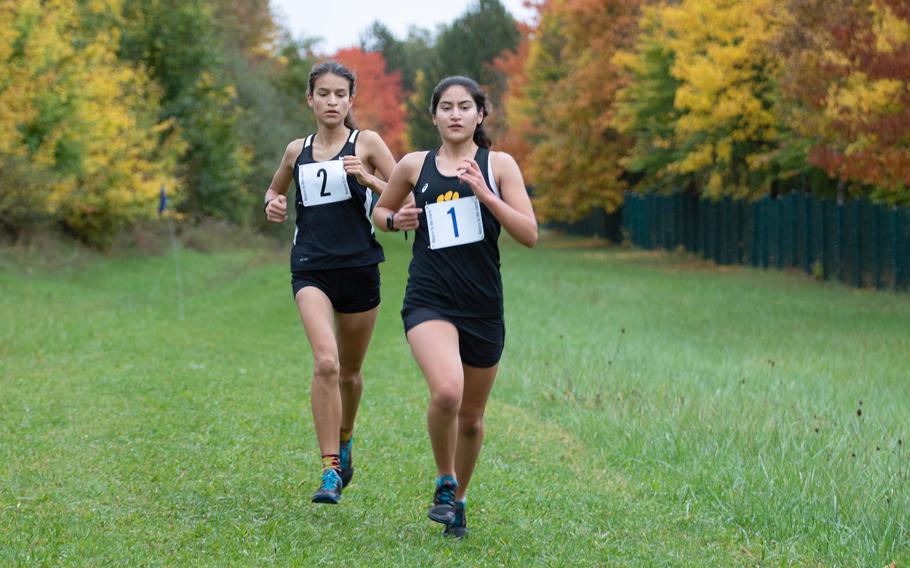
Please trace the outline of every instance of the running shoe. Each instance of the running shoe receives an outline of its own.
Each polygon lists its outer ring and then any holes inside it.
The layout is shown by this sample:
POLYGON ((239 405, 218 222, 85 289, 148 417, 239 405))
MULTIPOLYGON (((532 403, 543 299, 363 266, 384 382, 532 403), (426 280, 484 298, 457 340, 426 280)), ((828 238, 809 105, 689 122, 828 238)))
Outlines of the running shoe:
POLYGON ((336 504, 341 500, 342 482, 341 478, 338 472, 332 468, 324 471, 322 476, 321 485, 312 498, 312 502, 317 503, 336 504))
POLYGON ((354 473, 354 468, 352 464, 352 447, 353 437, 349 441, 340 443, 340 474, 342 482, 342 487, 346 487, 350 482, 354 473))
POLYGON ((447 524, 443 532, 443 537, 451 537, 457 539, 461 539, 465 537, 467 533, 465 512, 466 504, 461 501, 456 501, 454 504, 454 517, 452 523, 447 524))
POLYGON ((449 524, 454 521, 455 510, 454 506, 455 498, 455 493, 457 489, 457 480, 448 474, 439 478, 436 483, 436 487, 433 502, 433 506, 429 509, 428 514, 429 518, 436 522, 444 524, 449 524))

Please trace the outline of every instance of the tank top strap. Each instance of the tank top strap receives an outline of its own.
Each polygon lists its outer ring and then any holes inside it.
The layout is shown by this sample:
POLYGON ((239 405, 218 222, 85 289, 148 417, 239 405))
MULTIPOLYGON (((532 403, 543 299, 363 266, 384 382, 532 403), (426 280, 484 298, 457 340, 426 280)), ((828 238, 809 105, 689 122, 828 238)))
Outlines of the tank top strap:
POLYGON ((351 132, 348 137, 344 145, 338 155, 339 158, 344 156, 351 155, 355 155, 356 143, 360 130, 356 129, 351 129, 351 132))
POLYGON ((497 184, 496 183, 492 162, 492 152, 489 148, 478 148, 477 157, 477 161, 490 188, 497 197, 502 198, 497 184))

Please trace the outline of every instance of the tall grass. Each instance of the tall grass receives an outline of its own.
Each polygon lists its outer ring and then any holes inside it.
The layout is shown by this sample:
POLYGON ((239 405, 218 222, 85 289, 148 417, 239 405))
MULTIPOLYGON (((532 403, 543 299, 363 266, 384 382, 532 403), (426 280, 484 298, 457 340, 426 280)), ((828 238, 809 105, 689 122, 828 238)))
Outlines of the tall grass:
POLYGON ((33 269, 0 258, 0 528, 0 565, 490 565, 883 565, 910 561, 910 499, 906 482, 910 467, 910 297, 809 282, 802 277, 744 269, 722 270, 685 256, 588 247, 577 241, 548 240, 534 251, 503 243, 508 344, 486 417, 487 439, 468 499, 469 538, 459 543, 443 540, 424 512, 432 493, 433 466, 424 424, 426 386, 408 351, 398 315, 409 253, 399 235, 384 239, 388 260, 383 266, 383 306, 365 366, 366 388, 355 440, 356 477, 337 508, 308 503, 318 481, 319 458, 308 408, 309 351, 291 299, 285 255, 259 249, 205 255, 181 251, 186 317, 179 320, 171 256, 99 258, 53 269, 43 265, 33 269))

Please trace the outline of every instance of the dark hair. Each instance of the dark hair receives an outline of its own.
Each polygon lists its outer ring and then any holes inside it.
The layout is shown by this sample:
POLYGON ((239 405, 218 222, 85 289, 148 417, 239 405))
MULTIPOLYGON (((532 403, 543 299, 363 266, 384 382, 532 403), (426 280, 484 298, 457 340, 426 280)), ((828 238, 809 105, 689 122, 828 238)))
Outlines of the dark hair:
MULTIPOLYGON (((449 88, 453 86, 461 86, 465 88, 472 97, 479 111, 483 112, 483 120, 485 121, 490 112, 490 107, 487 101, 487 96, 481 89, 477 82, 470 78, 465 76, 451 76, 445 78, 438 83, 432 94, 430 108, 431 115, 435 115, 442 94, 449 88)), ((484 129, 482 121, 476 128, 473 135, 473 141, 480 147, 491 148, 492 142, 484 129)))
MULTIPOLYGON (((307 96, 312 96, 314 91, 316 79, 326 74, 334 74, 347 80, 349 84, 349 96, 353 97, 355 93, 355 85, 356 77, 352 72, 340 63, 333 61, 328 61, 318 64, 316 64, 312 67, 308 77, 308 81, 307 96)), ((357 129, 353 114, 350 109, 344 120, 344 125, 351 129, 357 129)))

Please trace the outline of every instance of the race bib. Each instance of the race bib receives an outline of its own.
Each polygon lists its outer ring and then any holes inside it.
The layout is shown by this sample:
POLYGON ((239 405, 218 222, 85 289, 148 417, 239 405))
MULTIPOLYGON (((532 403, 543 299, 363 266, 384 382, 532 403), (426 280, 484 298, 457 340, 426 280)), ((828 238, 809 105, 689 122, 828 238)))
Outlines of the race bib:
POLYGON ((350 199, 351 195, 346 173, 345 173, 342 160, 333 160, 329 161, 302 165, 299 169, 299 182, 303 198, 304 207, 318 206, 350 199))
POLYGON ((434 250, 476 242, 484 239, 484 234, 479 200, 474 196, 424 205, 430 242, 430 248, 434 250))

